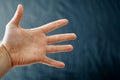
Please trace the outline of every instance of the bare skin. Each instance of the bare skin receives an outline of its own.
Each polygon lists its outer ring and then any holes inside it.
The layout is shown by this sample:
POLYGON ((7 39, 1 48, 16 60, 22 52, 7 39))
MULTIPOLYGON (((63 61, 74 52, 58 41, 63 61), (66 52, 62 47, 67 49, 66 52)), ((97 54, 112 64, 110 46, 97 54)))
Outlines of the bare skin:
POLYGON ((12 66, 22 66, 35 63, 40 63, 47 64, 47 65, 59 68, 62 68, 66 65, 63 62, 57 61, 47 57, 46 54, 49 53, 66 52, 74 50, 72 45, 50 45, 57 42, 60 42, 65 41, 72 40, 76 39, 76 35, 73 33, 60 34, 48 36, 46 36, 46 33, 50 32, 67 24, 68 22, 68 20, 64 19, 58 20, 47 24, 36 28, 30 29, 24 29, 20 26, 20 22, 22 18, 23 14, 23 6, 20 4, 19 4, 15 14, 14 16, 8 24, 7 23, 5 35, 3 39, 2 43, 6 48, 9 53, 9 54, 11 58, 12 66))

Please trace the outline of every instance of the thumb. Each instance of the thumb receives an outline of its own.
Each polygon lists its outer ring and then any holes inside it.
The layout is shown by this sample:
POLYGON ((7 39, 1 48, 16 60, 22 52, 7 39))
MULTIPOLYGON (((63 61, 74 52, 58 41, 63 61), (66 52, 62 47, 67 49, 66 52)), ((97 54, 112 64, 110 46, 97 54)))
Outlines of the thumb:
POLYGON ((21 20, 23 15, 23 10, 24 12, 23 7, 21 4, 19 4, 15 13, 13 17, 10 22, 11 23, 16 25, 19 26, 21 20))

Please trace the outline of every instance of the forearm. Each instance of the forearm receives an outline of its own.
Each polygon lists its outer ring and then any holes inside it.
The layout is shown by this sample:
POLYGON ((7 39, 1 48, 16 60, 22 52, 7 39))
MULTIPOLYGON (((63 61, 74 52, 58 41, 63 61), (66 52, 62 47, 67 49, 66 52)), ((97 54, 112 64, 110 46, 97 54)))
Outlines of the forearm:
POLYGON ((11 61, 11 59, 5 47, 1 44, 0 45, 0 78, 12 68, 11 61))

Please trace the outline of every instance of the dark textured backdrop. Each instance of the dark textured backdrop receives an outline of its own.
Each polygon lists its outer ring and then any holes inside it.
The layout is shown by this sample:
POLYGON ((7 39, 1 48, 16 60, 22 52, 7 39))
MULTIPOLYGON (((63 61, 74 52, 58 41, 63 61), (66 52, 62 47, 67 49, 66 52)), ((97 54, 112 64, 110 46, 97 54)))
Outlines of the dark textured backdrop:
POLYGON ((25 11, 24 17, 21 24, 24 28, 32 28, 36 26, 42 25, 51 21, 63 18, 67 18, 70 22, 67 26, 48 34, 48 35, 58 33, 72 32, 76 33, 78 37, 76 41, 71 41, 61 44, 72 43, 74 46, 75 50, 69 53, 57 54, 52 54, 48 55, 48 56, 58 60, 64 61, 66 63, 66 67, 63 69, 59 69, 40 64, 35 64, 30 66, 24 67, 17 67, 13 69, 1 79, 4 80, 120 80, 120 0, 2 0, 0 3, 0 39, 2 39, 4 32, 6 23, 11 19, 15 11, 17 6, 20 3, 24 5, 25 11))

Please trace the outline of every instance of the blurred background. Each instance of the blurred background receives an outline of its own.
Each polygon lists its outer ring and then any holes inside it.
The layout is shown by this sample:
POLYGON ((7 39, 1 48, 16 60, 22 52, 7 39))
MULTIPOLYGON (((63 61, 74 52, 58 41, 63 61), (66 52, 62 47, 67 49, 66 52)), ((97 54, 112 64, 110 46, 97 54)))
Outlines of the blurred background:
POLYGON ((0 39, 2 40, 5 30, 5 26, 13 16, 15 11, 18 4, 22 4, 23 5, 25 10, 23 20, 22 18, 21 26, 24 28, 32 28, 37 27, 52 21, 65 18, 69 20, 69 24, 65 27, 56 30, 48 34, 49 35, 61 33, 67 33, 72 32, 77 34, 77 39, 78 40, 61 43, 62 44, 73 44, 74 48, 74 51, 67 53, 50 54, 46 56, 48 56, 54 59, 59 60, 65 62, 66 66, 65 68, 61 69, 59 69, 51 67, 41 64, 36 64, 24 67, 18 67, 14 68, 4 76, 1 80, 120 80, 120 0, 2 0, 0 3, 0 39))

